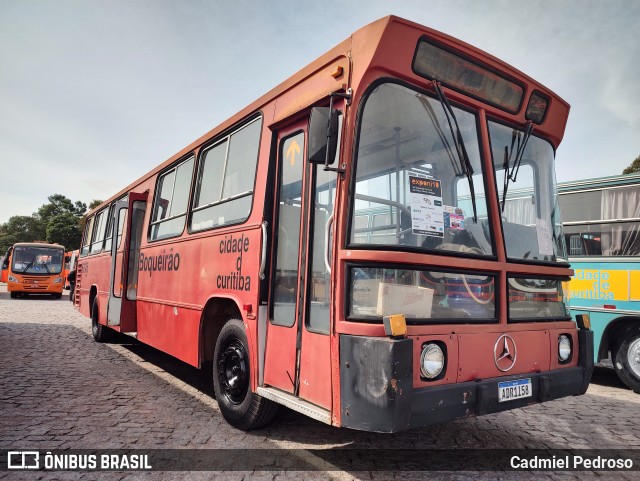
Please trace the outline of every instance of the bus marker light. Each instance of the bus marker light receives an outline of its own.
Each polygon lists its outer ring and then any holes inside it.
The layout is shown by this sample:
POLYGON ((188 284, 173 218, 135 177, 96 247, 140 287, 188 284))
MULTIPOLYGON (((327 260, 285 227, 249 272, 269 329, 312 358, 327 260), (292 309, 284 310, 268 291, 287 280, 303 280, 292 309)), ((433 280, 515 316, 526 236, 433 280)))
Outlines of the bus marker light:
POLYGON ((394 315, 384 316, 383 320, 384 326, 385 334, 392 337, 405 337, 407 333, 406 319, 404 314, 396 314, 394 315))
POLYGON ((331 75, 332 77, 337 79, 339 77, 343 75, 343 67, 341 66, 337 66, 331 71, 331 75))
POLYGON ((589 330, 591 327, 590 318, 589 314, 584 313, 586 314, 580 314, 576 315, 576 321, 579 328, 585 330, 589 330))
POLYGON ((247 312, 247 314, 253 313, 252 312, 252 304, 244 304, 243 306, 243 310, 247 312))
POLYGON ((616 309, 616 306, 614 305, 608 305, 606 304, 602 307, 605 309, 616 309))

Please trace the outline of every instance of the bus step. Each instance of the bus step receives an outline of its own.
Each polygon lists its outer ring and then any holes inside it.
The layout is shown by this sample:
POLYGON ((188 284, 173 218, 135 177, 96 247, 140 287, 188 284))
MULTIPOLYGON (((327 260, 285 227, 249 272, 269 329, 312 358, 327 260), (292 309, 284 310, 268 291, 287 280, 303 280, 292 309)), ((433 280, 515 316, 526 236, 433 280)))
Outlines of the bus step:
POLYGON ((293 410, 301 413, 326 424, 331 424, 331 419, 330 412, 327 410, 309 402, 303 400, 290 394, 271 387, 257 387, 257 393, 261 396, 283 405, 293 410))

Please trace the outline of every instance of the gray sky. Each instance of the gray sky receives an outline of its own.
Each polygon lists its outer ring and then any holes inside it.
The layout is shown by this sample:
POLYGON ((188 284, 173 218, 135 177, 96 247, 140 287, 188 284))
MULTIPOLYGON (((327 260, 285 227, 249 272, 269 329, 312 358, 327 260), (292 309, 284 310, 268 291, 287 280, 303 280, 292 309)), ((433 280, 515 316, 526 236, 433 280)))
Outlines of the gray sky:
POLYGON ((388 14, 401 16, 452 35, 493 54, 549 87, 572 105, 565 137, 557 153, 558 181, 619 174, 640 152, 640 1, 528 0, 333 1, 93 0, 0 0, 0 223, 15 215, 30 215, 55 192, 83 202, 107 198, 166 159, 368 23, 388 14))

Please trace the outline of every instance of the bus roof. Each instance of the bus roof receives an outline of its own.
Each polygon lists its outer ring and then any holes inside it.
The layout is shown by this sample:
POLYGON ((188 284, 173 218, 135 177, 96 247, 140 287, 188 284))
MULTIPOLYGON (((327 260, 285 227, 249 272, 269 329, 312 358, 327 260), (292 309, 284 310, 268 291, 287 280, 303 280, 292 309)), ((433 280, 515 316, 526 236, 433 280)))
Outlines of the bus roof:
POLYGON ((44 247, 59 248, 64 250, 64 246, 60 245, 61 244, 53 243, 53 244, 42 241, 34 241, 32 242, 22 242, 16 243, 15 242, 14 247, 18 246, 23 247, 44 247))
MULTIPOLYGON (((478 59, 492 69, 517 79, 528 85, 525 95, 536 89, 555 101, 551 104, 557 112, 552 116, 558 120, 545 132, 544 124, 541 130, 550 137, 556 148, 564 134, 564 124, 568 115, 569 104, 557 95, 522 72, 482 50, 448 35, 402 18, 390 15, 373 22, 356 31, 349 37, 268 92, 181 150, 86 214, 90 215, 132 190, 137 185, 148 179, 208 141, 227 131, 239 122, 257 112, 262 112, 266 126, 273 127, 294 113, 309 107, 327 97, 330 93, 350 87, 356 89, 370 67, 384 68, 395 60, 399 40, 409 31, 420 34, 452 46, 462 54, 478 59), (298 91, 289 96, 289 92, 304 81, 311 81, 307 95, 298 91), (345 74, 327 81, 337 65, 342 67, 345 74), (319 73, 326 74, 320 78, 319 73)), ((517 115, 499 114, 508 119, 524 122, 524 103, 517 115)), ((407 71, 410 64, 402 66, 407 71)), ((421 83, 429 82, 422 78, 421 83)))
POLYGON ((640 183, 640 173, 634 173, 628 174, 600 177, 587 179, 569 181, 558 183, 558 187, 559 193, 569 192, 577 190, 602 188, 636 184, 640 183))

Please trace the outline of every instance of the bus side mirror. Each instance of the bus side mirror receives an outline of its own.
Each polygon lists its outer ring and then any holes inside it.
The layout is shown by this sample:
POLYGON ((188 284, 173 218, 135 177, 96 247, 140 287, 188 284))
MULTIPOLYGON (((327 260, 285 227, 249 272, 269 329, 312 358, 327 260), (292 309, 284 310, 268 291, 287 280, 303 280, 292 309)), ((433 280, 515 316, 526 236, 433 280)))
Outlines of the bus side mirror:
POLYGON ((339 113, 336 109, 331 110, 327 107, 313 107, 311 113, 309 127, 309 137, 307 157, 309 162, 315 164, 319 164, 330 165, 334 163, 335 159, 338 140, 338 119, 339 113))

